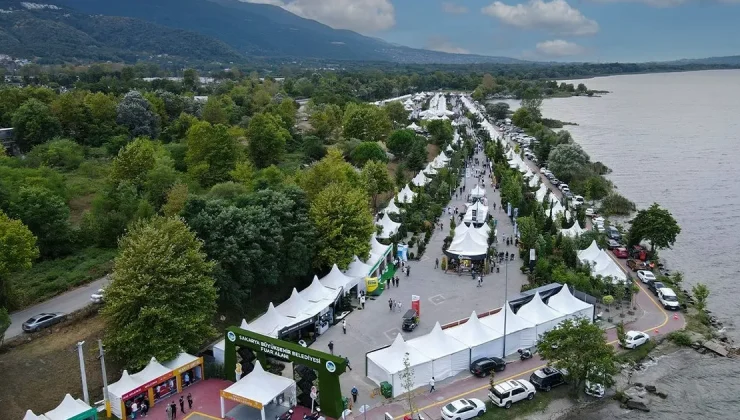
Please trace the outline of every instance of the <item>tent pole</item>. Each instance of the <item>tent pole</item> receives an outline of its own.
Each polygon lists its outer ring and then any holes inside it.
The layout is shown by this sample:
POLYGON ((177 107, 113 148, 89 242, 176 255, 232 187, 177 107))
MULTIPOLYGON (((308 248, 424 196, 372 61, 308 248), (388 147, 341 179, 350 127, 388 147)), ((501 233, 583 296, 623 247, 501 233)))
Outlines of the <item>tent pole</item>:
POLYGON ((86 377, 86 373, 84 357, 83 350, 82 346, 84 345, 85 341, 81 341, 77 343, 79 361, 80 365, 81 377, 83 392, 83 396, 85 403, 89 405, 89 396, 87 382, 86 377))

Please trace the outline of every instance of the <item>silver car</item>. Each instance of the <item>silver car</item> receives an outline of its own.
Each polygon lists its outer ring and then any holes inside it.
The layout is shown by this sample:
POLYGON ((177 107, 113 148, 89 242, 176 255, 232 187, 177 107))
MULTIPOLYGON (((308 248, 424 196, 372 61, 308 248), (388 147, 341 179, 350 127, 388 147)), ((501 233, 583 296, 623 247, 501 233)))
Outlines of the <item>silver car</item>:
POLYGON ((58 313, 42 313, 35 316, 29 319, 21 325, 24 332, 36 332, 42 329, 47 328, 63 321, 66 320, 66 314, 60 312, 58 313))

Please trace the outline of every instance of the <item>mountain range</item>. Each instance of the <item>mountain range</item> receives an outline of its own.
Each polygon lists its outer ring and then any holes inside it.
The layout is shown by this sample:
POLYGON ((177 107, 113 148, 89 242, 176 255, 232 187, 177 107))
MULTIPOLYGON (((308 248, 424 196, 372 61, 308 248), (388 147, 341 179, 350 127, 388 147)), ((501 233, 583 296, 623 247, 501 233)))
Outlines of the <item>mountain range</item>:
POLYGON ((453 54, 400 46, 347 30, 339 30, 309 19, 302 18, 276 6, 231 0, 47 0, 43 3, 12 0, 0 0, 0 52, 17 57, 41 59, 45 62, 121 61, 132 62, 157 56, 164 56, 173 60, 230 63, 243 62, 253 59, 306 59, 455 64, 484 63, 524 63, 517 59, 465 54, 453 54))

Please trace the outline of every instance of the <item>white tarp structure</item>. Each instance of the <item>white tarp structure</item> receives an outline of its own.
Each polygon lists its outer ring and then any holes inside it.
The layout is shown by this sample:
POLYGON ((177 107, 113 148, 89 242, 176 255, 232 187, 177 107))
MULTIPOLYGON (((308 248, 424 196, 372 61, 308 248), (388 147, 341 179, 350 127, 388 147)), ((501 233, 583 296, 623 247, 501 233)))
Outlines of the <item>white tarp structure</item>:
POLYGON ((535 175, 533 175, 530 179, 528 183, 529 187, 533 188, 538 186, 537 185, 540 183, 540 179, 539 176, 535 175))
POLYGON ((90 419, 94 414, 94 409, 89 405, 80 399, 76 399, 67 393, 61 403, 54 409, 44 414, 44 416, 50 420, 67 420, 72 419, 87 413, 90 419))
POLYGON ((23 418, 23 420, 49 420, 46 416, 42 414, 40 415, 36 415, 31 409, 27 410, 23 418))
POLYGON ((293 288, 291 295, 288 299, 276 307, 278 312, 292 319, 289 325, 293 325, 310 318, 316 315, 326 308, 327 305, 321 305, 312 303, 303 298, 297 291, 296 288, 293 288))
POLYGON ((291 408, 296 402, 296 383, 293 379, 277 375, 264 371, 259 361, 255 361, 253 371, 222 391, 220 399, 221 405, 221 417, 226 418, 225 403, 225 398, 241 403, 245 403, 252 407, 260 407, 261 419, 266 420, 264 407, 268 405, 279 396, 285 394, 284 402, 291 408))
POLYGON ((460 98, 464 106, 472 113, 478 117, 481 121, 481 125, 488 133, 491 139, 495 140, 499 138, 499 134, 488 120, 483 117, 482 113, 474 103, 470 99, 463 95, 461 95, 460 98))
POLYGON ((463 219, 463 222, 468 223, 481 224, 485 222, 489 213, 489 208, 479 201, 468 207, 463 219))
POLYGON ((543 203, 545 200, 548 190, 548 189, 545 184, 541 184, 539 188, 535 194, 535 199, 536 197, 537 202, 543 203))
POLYGON ((506 341, 504 353, 498 357, 504 357, 517 352, 518 349, 533 347, 536 343, 537 339, 536 329, 535 325, 514 313, 507 301, 502 310, 496 313, 480 319, 482 324, 494 330, 505 332, 506 336, 506 341))
POLYGON ((394 197, 386 207, 383 211, 386 214, 400 214, 400 209, 397 207, 395 197, 394 197))
POLYGON ((377 240, 376 235, 372 235, 370 240, 371 250, 371 254, 383 256, 381 257, 385 258, 392 250, 392 245, 383 245, 377 240))
POLYGON ((559 292, 548 299, 547 305, 560 313, 566 314, 567 318, 581 318, 589 320, 589 322, 593 322, 594 314, 594 306, 578 299, 573 296, 568 286, 564 285, 559 292))
POLYGON ((402 204, 406 204, 411 203, 414 199, 416 195, 409 187, 407 183, 404 188, 399 192, 396 198, 397 202, 402 204))
POLYGON ((449 162, 450 160, 450 158, 446 156, 445 152, 443 150, 436 158, 445 163, 449 162))
POLYGON ((532 300, 524 305, 518 310, 517 315, 535 325, 537 334, 538 337, 557 326, 562 321, 566 319, 566 315, 546 305, 542 300, 538 292, 536 292, 532 300))
POLYGON ((623 282, 627 281, 627 277, 625 273, 622 269, 605 251, 601 250, 599 255, 594 260, 592 263, 593 267, 592 272, 592 276, 601 276, 605 278, 608 277, 612 278, 613 283, 623 282))
POLYGON ((444 332, 467 346, 470 350, 470 356, 471 362, 482 357, 501 357, 503 350, 503 333, 486 326, 481 323, 475 311, 473 311, 468 321, 461 325, 449 328, 447 328, 444 332))
POLYGON ((431 164, 433 168, 438 169, 445 167, 448 164, 445 160, 440 158, 441 155, 437 155, 439 156, 435 157, 431 164))
POLYGON ((570 237, 572 238, 582 234, 582 233, 586 232, 585 230, 581 228, 579 222, 576 220, 574 224, 569 228, 560 230, 561 234, 565 236, 570 237))
POLYGON ((450 152, 454 152, 454 150, 451 145, 448 145, 445 150, 445 151, 450 152))
POLYGON ((408 359, 413 373, 414 383, 412 387, 414 389, 427 385, 429 380, 433 375, 432 359, 425 355, 415 348, 408 345, 404 340, 399 333, 393 342, 390 346, 367 354, 367 377, 380 386, 381 382, 386 381, 392 385, 393 392, 393 396, 396 397, 406 392, 402 384, 400 376, 404 370, 404 357, 408 352, 408 359))
POLYGON ((423 171, 426 175, 435 175, 439 172, 432 166, 431 162, 429 163, 428 163, 426 167, 423 171))
POLYGON ((595 240, 593 240, 589 247, 583 250, 578 251, 577 254, 578 258, 581 262, 588 263, 596 259, 596 258, 600 253, 600 249, 597 244, 595 240))
POLYGON ((346 275, 353 277, 357 277, 362 285, 361 287, 364 291, 364 278, 372 274, 372 266, 366 264, 355 255, 352 261, 345 272, 346 275))
POLYGON ((485 196, 486 194, 485 188, 479 185, 477 185, 471 190, 470 195, 473 198, 481 198, 485 196))
POLYGON ((451 243, 460 242, 467 232, 470 231, 473 238, 477 241, 483 244, 487 244, 489 235, 483 226, 488 226, 485 224, 479 228, 471 227, 463 223, 455 229, 455 235, 451 243))
POLYGON ((364 278, 366 274, 356 277, 348 276, 341 272, 337 265, 335 263, 327 275, 320 279, 320 281, 324 286, 338 291, 340 290, 347 294, 350 289, 358 284, 360 277, 364 278))
POLYGON ((472 229, 468 229, 463 235, 455 240, 453 240, 446 252, 451 255, 459 257, 465 257, 473 259, 483 259, 487 253, 488 247, 487 241, 481 242, 477 233, 471 232, 472 229))
POLYGON ((412 122, 413 123, 409 125, 405 128, 412 130, 416 132, 420 132, 423 131, 423 128, 417 125, 416 123, 412 122))
MULTIPOLYGON (((225 360, 225 339, 216 343, 213 348, 213 354, 214 358, 218 364, 223 365, 225 360)), ((252 329, 249 325, 245 319, 242 319, 240 326, 241 329, 248 330, 252 331, 252 329)), ((170 365, 164 364, 168 367, 170 365)))
POLYGON ((427 178, 424 173, 423 171, 420 171, 411 181, 415 186, 420 187, 424 186, 431 182, 431 179, 427 178))
POLYGON ((565 213, 566 218, 568 216, 566 212, 566 210, 559 201, 553 201, 555 202, 551 205, 551 209, 549 209, 545 212, 549 215, 552 214, 553 217, 557 217, 560 213, 561 214, 565 213))
POLYGON ((432 375, 438 381, 454 376, 461 372, 469 369, 470 361, 470 352, 467 346, 444 332, 438 321, 430 333, 410 340, 406 343, 411 347, 416 349, 427 356, 432 360, 432 375))
POLYGON ((146 384, 135 377, 129 374, 127 370, 124 370, 120 379, 116 382, 108 385, 109 402, 111 407, 111 412, 117 417, 122 419, 126 417, 126 412, 122 413, 123 397, 130 392, 131 392, 146 384))
POLYGON ((280 330, 288 326, 295 324, 296 320, 287 317, 279 312, 271 302, 268 306, 267 312, 251 322, 249 330, 261 334, 277 338, 280 330))
POLYGON ((315 274, 311 284, 299 293, 300 297, 309 302, 318 304, 319 303, 323 303, 327 307, 334 302, 340 292, 340 290, 328 288, 322 284, 315 274))
POLYGON ((397 233, 401 223, 394 222, 389 216, 388 213, 384 213, 382 219, 375 224, 382 227, 382 231, 378 234, 378 238, 385 239, 389 238, 397 233))

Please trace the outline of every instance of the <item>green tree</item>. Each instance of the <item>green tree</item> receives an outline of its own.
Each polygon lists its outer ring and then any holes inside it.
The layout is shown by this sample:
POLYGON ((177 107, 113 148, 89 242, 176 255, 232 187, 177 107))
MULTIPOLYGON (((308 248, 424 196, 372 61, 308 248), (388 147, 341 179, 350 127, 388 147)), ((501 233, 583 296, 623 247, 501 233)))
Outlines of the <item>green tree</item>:
POLYGON ((528 250, 534 247, 537 240, 539 236, 539 232, 535 220, 531 217, 526 216, 522 217, 517 217, 517 226, 521 236, 520 241, 522 245, 523 249, 528 250))
POLYGON ((378 211, 377 202, 379 195, 393 190, 393 182, 388 172, 387 166, 383 161, 371 160, 366 163, 362 170, 362 178, 367 192, 371 199, 374 211, 378 211))
POLYGON ((143 188, 144 183, 148 172, 154 168, 156 161, 154 144, 148 138, 140 137, 128 144, 118 152, 118 156, 114 159, 111 167, 110 178, 115 184, 125 181, 129 181, 139 189, 143 188))
POLYGON ((183 350, 195 352, 204 339, 215 334, 211 324, 216 308, 217 293, 212 276, 213 264, 207 261, 202 245, 180 218, 156 217, 148 221, 136 223, 120 241, 120 252, 115 261, 112 282, 106 289, 106 304, 102 310, 106 323, 106 347, 113 357, 129 368, 138 369, 146 365, 152 356, 163 362, 174 358, 183 350))
POLYGON ((185 158, 189 174, 203 187, 209 187, 221 182, 230 180, 230 172, 234 170, 238 157, 238 150, 237 141, 228 131, 226 126, 219 124, 215 126, 203 121, 193 124, 187 132, 187 150, 185 158))
POLYGON ((695 299, 695 305, 698 311, 703 311, 706 309, 707 300, 709 296, 710 292, 708 288, 704 283, 698 283, 692 287, 692 293, 695 299))
POLYGON ((669 211, 660 207, 657 203, 653 203, 648 209, 639 210, 636 215, 630 222, 631 224, 628 235, 630 246, 638 244, 643 240, 647 240, 650 244, 653 251, 662 248, 670 248, 675 242, 678 235, 681 231, 680 227, 669 211))
POLYGON ((521 107, 527 109, 534 120, 539 120, 541 117, 541 108, 543 100, 543 96, 541 91, 537 88, 531 87, 526 90, 523 95, 521 101, 521 107))
POLYGON ((386 142, 386 146, 391 153, 398 158, 405 158, 416 140, 417 136, 412 130, 403 129, 395 131, 390 135, 386 142))
POLYGON ((407 158, 406 163, 409 169, 413 171, 418 171, 424 169, 427 163, 427 145, 426 140, 422 137, 417 137, 412 144, 407 158))
POLYGON ((508 104, 504 102, 497 102, 497 103, 486 105, 486 110, 489 116, 490 116, 496 120, 503 120, 507 118, 510 108, 508 104))
POLYGON ((386 153, 378 143, 374 142, 362 142, 351 152, 351 161, 360 167, 364 166, 366 162, 373 160, 377 161, 386 162, 387 158, 386 153))
POLYGON ((391 122, 387 115, 382 109, 373 105, 349 103, 345 110, 343 120, 343 134, 345 138, 356 138, 365 141, 374 141, 372 142, 384 141, 390 133, 391 129, 391 122))
POLYGON ((626 337, 625 326, 623 321, 621 321, 616 325, 617 340, 622 347, 624 348, 626 345, 626 337))
POLYGON ((430 135, 432 143, 433 143, 440 147, 451 142, 454 136, 454 130, 449 120, 431 120, 427 125, 427 130, 430 135))
POLYGON ((529 128, 535 121, 534 117, 533 117, 531 112, 528 108, 522 107, 514 112, 512 116, 512 123, 517 126, 524 129, 529 128))
POLYGON ((404 367, 400 374, 401 384, 405 392, 406 396, 407 409, 410 414, 411 418, 414 418, 414 414, 416 409, 413 399, 414 394, 413 392, 415 385, 415 376, 413 367, 411 366, 409 353, 405 352, 402 362, 404 367))
POLYGON ((179 215, 184 208, 189 196, 189 190, 187 184, 181 183, 177 183, 172 186, 170 190, 167 194, 166 202, 162 208, 162 213, 168 217, 179 215))
POLYGON ((202 115, 202 119, 214 125, 219 124, 228 124, 229 121, 228 114, 220 98, 216 96, 210 96, 207 101, 203 108, 202 115))
POLYGON ((598 326, 585 319, 569 319, 562 322, 557 329, 553 329, 543 334, 537 344, 537 349, 543 359, 547 360, 558 369, 563 369, 567 371, 567 377, 574 392, 581 392, 586 380, 609 387, 615 383, 613 377, 618 371, 616 364, 614 347, 607 342, 605 332, 598 326))
POLYGON ((320 138, 325 139, 334 139, 342 124, 343 114, 342 110, 339 106, 332 104, 327 104, 313 111, 309 118, 314 134, 320 138))
POLYGON ((296 117, 298 109, 296 103, 293 99, 289 98, 285 98, 280 103, 277 108, 277 113, 283 123, 283 127, 289 130, 293 129, 296 123, 296 117))
POLYGON ((317 197, 320 192, 332 183, 346 184, 355 187, 361 187, 360 178, 354 168, 348 163, 344 159, 340 151, 335 148, 329 148, 327 155, 321 160, 313 165, 309 168, 298 175, 298 183, 311 201, 317 197))
POLYGON ((548 168, 561 180, 565 182, 570 182, 582 174, 589 162, 589 157, 583 149, 576 143, 570 143, 566 144, 561 144, 556 146, 550 151, 548 159, 548 168))
POLYGON ((262 113, 254 116, 250 122, 247 131, 249 157, 257 168, 265 168, 271 165, 280 163, 285 152, 285 147, 287 142, 291 137, 290 133, 282 126, 282 122, 279 118, 272 114, 266 113, 262 113))
POLYGON ((78 168, 85 158, 85 152, 83 147, 71 140, 67 139, 55 139, 48 142, 37 145, 31 150, 27 156, 28 160, 32 165, 37 166, 42 165, 57 168, 64 170, 73 170, 78 168))
POLYGON ((69 208, 63 199, 44 187, 31 186, 21 188, 8 207, 8 216, 21 220, 38 239, 38 244, 41 256, 46 258, 59 256, 69 253, 71 238, 71 228, 69 224, 69 208))
POLYGON ((33 98, 28 100, 13 113, 12 122, 14 130, 14 137, 19 147, 22 151, 29 151, 34 146, 48 141, 60 135, 61 133, 61 126, 59 121, 52 113, 48 105, 33 98))
POLYGON ((1 347, 4 341, 5 333, 11 324, 11 318, 9 314, 7 309, 3 307, 0 307, 0 345, 1 347))
POLYGON ((317 161, 321 159, 325 156, 327 151, 325 146, 320 138, 315 136, 310 135, 304 137, 302 146, 303 152, 308 162, 317 161))
POLYGON ((335 183, 328 186, 318 194, 311 204, 310 215, 317 231, 318 243, 317 257, 314 266, 319 267, 329 267, 335 263, 341 268, 347 268, 355 255, 363 258, 367 256, 370 249, 369 238, 375 230, 372 216, 367 205, 367 196, 364 191, 342 184, 335 183))
POLYGON ((591 176, 586 180, 584 188, 585 192, 585 199, 589 201, 600 200, 606 197, 611 190, 611 185, 607 179, 601 176, 591 176))
POLYGON ((36 245, 36 238, 30 230, 19 220, 12 219, 0 210, 0 308, 6 308, 10 306, 11 286, 8 276, 13 272, 30 269, 32 263, 39 255, 39 251, 36 245))
POLYGON ((87 137, 81 139, 82 144, 95 147, 103 145, 108 139, 116 134, 121 134, 126 131, 117 125, 116 121, 117 115, 117 101, 113 95, 107 95, 101 92, 86 95, 84 102, 90 116, 90 123, 87 137))
POLYGON ((200 83, 200 79, 198 73, 195 69, 189 68, 184 70, 183 77, 183 86, 187 89, 194 92, 197 91, 198 87, 200 83))
POLYGON ((403 105, 400 101, 394 101, 385 105, 383 108, 391 122, 395 127, 405 127, 408 122, 409 111, 406 111, 403 105))
POLYGON ((159 134, 160 120, 151 103, 145 99, 143 95, 137 91, 130 91, 124 97, 117 106, 117 122, 128 129, 131 136, 136 137, 145 136, 151 138, 156 138, 159 134))

